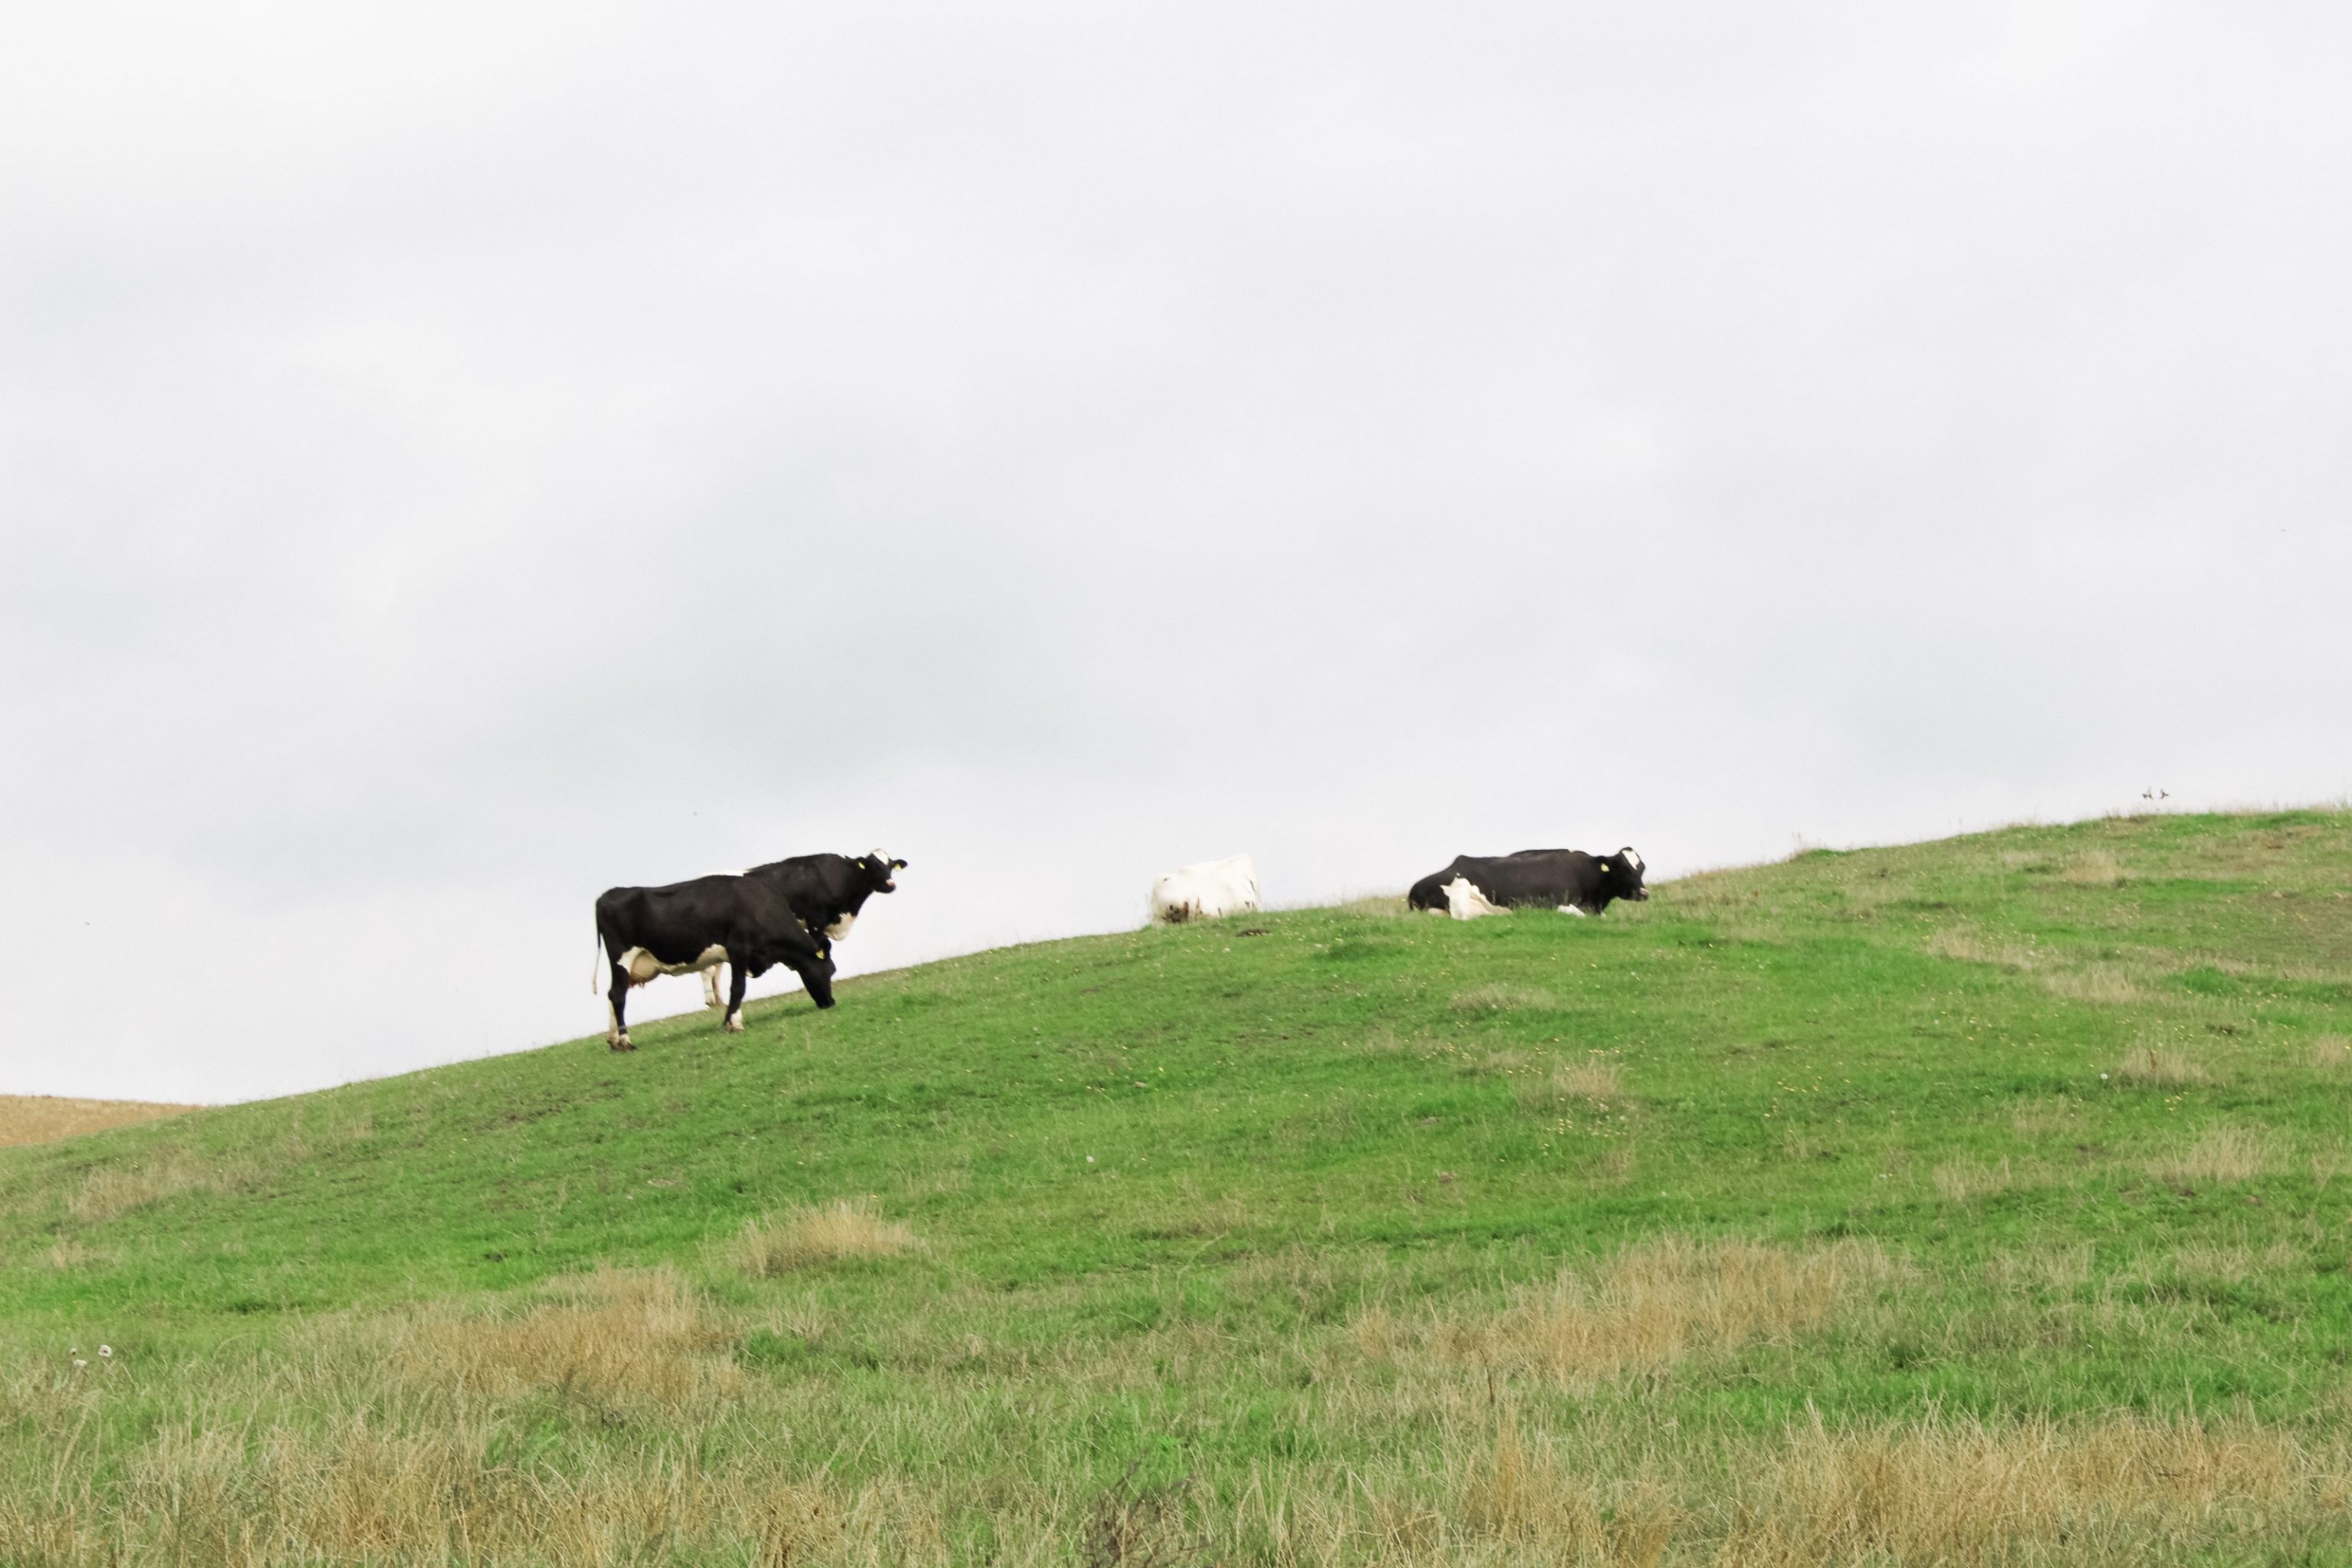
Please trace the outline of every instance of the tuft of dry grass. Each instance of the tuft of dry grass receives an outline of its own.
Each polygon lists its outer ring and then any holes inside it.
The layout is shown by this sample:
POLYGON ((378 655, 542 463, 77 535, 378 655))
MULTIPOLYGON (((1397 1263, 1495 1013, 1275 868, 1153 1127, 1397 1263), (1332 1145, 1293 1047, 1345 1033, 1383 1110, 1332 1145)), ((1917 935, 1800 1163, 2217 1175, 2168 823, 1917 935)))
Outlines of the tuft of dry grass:
POLYGON ((905 1225, 884 1218, 870 1199, 849 1199, 823 1205, 796 1208, 776 1215, 765 1215, 747 1222, 732 1248, 735 1262, 753 1278, 771 1278, 798 1269, 855 1260, 877 1259, 906 1253, 920 1244, 905 1225))
POLYGON ((2269 1139, 2262 1131, 2233 1125, 2210 1127, 2194 1143, 2184 1149, 2150 1159, 2146 1165, 2151 1176, 2181 1185, 2197 1182, 2225 1183, 2249 1180, 2273 1173, 2277 1163, 2269 1139))
POLYGON ((2172 1273, 2188 1278, 2239 1283, 2267 1274, 2273 1274, 2307 1261, 2303 1252, 2290 1242, 2277 1239, 2260 1250, 2242 1245, 2192 1243, 2173 1247, 2163 1258, 2172 1273))
POLYGON ((1950 927, 1934 932, 1927 939, 1926 950, 1930 955, 1991 965, 2020 972, 2034 968, 2040 957, 2032 949, 1989 941, 1979 933, 1962 927, 1950 927))
POLYGON ((2113 888, 2123 884, 2128 874, 2116 857, 2108 850, 2090 850, 2071 858, 2061 874, 2065 881, 2078 885, 2113 888))
POLYGON ((1556 1455, 1548 1440, 1523 1440, 1515 1413, 1506 1410, 1491 1449, 1469 1461, 1455 1508, 1461 1531, 1469 1536, 1539 1546, 1551 1559, 1610 1568, 1647 1568, 1662 1560, 1681 1522, 1679 1510, 1655 1484, 1639 1485, 1613 1501, 1556 1455))
POLYGON ((740 1386, 742 1373, 727 1353, 732 1337, 706 1313, 701 1300, 674 1266, 646 1269, 600 1268, 558 1286, 556 1299, 526 1309, 478 1316, 437 1312, 412 1321, 396 1330, 386 1357, 397 1373, 414 1381, 500 1392, 545 1387, 604 1394, 631 1393, 674 1405, 709 1392, 727 1393, 740 1386))
POLYGON ((103 1163, 89 1171, 79 1186, 67 1200, 68 1213, 84 1222, 99 1222, 188 1193, 223 1193, 236 1190, 256 1179, 259 1169, 248 1160, 226 1158, 205 1161, 178 1147, 154 1151, 143 1158, 103 1163))
POLYGON ((47 1142, 116 1126, 133 1124, 179 1115, 199 1108, 187 1105, 55 1097, 0 1095, 0 1147, 47 1142))
POLYGON ((2341 1036, 2320 1037, 2313 1045, 2310 1060, 2314 1066, 2324 1070, 2340 1070, 2352 1066, 2352 1043, 2341 1036))
POLYGON ((2090 1282, 2096 1251, 2088 1242, 2036 1247, 2021 1251, 2002 1251, 1992 1256, 1984 1266, 1984 1279, 1995 1288, 2006 1291, 2028 1289, 2053 1291, 2071 1291, 2090 1282))
MULTIPOLYGON (((1878 1248, 1853 1242, 1800 1252, 1738 1241, 1703 1244, 1671 1237, 1620 1254, 1591 1274, 1566 1271, 1550 1286, 1528 1292, 1498 1312, 1444 1316, 1432 1324, 1428 1342, 1440 1356, 1577 1384, 1812 1328, 1825 1322, 1843 1297, 1896 1272, 1896 1266, 1878 1248)), ((1399 1333, 1392 1322, 1385 1332, 1392 1346, 1399 1333)))
POLYGON ((1521 1009, 1549 1009, 1558 1006, 1557 998, 1545 991, 1497 983, 1491 983, 1469 988, 1455 994, 1450 1004, 1454 1009, 1469 1011, 1499 1011, 1521 1009))
POLYGON ((1623 1108, 1626 1097, 1622 1073, 1615 1062, 1597 1056, 1572 1062, 1554 1065, 1548 1073, 1540 1070, 1513 1076, 1513 1095, 1522 1109, 1542 1112, 1574 1105, 1589 1105, 1596 1109, 1623 1108))
MULTIPOLYGON (((1935 1417, 1907 1427, 1832 1430, 1817 1418, 1794 1431, 1768 1463, 1740 1482, 1737 1521, 1713 1562, 1729 1568, 1794 1568, 1795 1564, 1885 1563, 1968 1563, 2011 1561, 2019 1542, 2065 1542, 2075 1559, 2112 1560, 2101 1548, 2128 1526, 2210 1524, 2217 1510, 2276 1505, 2310 1468, 2288 1438, 2255 1431, 2126 1416, 2074 1428, 2032 1420, 2009 1427, 1935 1417)), ((2255 1512, 2242 1522, 2259 1527, 2255 1512)))
POLYGON ((2067 1095, 2019 1101, 2011 1110, 2011 1127, 2020 1134, 2031 1137, 2074 1131, 2082 1125, 2082 1103, 2067 1095))
POLYGON ((100 1254, 72 1237, 59 1237, 47 1250, 45 1257, 49 1268, 61 1272, 69 1272, 87 1268, 99 1260, 100 1254))
POLYGON ((1940 1194, 1948 1201, 1963 1203, 2005 1191, 2017 1184, 2010 1159, 2004 1155, 1997 1163, 1962 1158, 1940 1163, 1932 1172, 1932 1182, 1940 1194))
POLYGON ((1338 912, 1362 917, 1400 917, 1413 913, 1404 894, 1394 894, 1364 896, 1344 901, 1336 907, 1338 912))
POLYGON ((2052 973, 2044 976, 2044 984, 2053 994, 2065 999, 2105 1005, 2124 1005, 2146 1000, 2146 994, 2129 976, 2115 969, 2096 966, 2081 970, 2052 973))
POLYGON ((520 1461, 504 1453, 514 1433, 472 1415, 436 1431, 404 1431, 362 1409, 313 1429, 167 1425, 138 1458, 127 1487, 131 1524, 114 1529, 58 1506, 26 1510, 0 1500, 0 1562, 70 1563, 131 1562, 256 1564, 338 1563, 621 1563, 688 1560, 758 1563, 936 1561, 937 1517, 912 1488, 887 1483, 851 1488, 824 1476, 792 1476, 779 1465, 713 1470, 676 1451, 617 1455, 570 1470, 520 1461))
POLYGON ((2169 1088, 2210 1083, 2211 1076, 2202 1066, 2179 1052, 2143 1045, 2127 1052, 2114 1072, 2117 1081, 2169 1088))

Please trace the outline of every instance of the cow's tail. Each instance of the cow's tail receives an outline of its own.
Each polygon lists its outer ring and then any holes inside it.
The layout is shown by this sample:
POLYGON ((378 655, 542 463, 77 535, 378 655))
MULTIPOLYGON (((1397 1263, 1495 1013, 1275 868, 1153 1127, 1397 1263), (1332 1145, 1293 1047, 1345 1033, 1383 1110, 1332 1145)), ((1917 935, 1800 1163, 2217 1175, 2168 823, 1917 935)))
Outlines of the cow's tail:
POLYGON ((604 940, 600 925, 596 930, 592 943, 592 971, 591 990, 593 995, 600 993, 599 982, 602 978, 604 940))

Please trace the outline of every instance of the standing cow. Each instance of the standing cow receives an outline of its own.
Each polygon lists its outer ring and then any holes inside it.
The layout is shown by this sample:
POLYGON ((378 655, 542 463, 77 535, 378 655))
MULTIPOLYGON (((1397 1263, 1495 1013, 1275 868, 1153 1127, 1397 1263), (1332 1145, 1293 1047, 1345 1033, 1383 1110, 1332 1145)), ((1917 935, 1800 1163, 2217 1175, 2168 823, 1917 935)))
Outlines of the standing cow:
POLYGON ((752 868, 745 875, 763 880, 782 890, 796 914, 812 932, 838 940, 848 935, 867 899, 875 893, 887 894, 896 891, 895 872, 908 866, 905 859, 894 859, 877 848, 871 855, 854 858, 831 853, 800 856, 752 868))
POLYGON ((1579 915, 1599 915, 1615 900, 1647 900, 1643 859, 1630 846, 1611 856, 1593 856, 1580 851, 1559 849, 1528 850, 1503 857, 1457 857, 1447 868, 1414 883, 1408 895, 1412 908, 1465 918, 1506 909, 1542 907, 1579 915))
POLYGON ((616 1052, 635 1049, 625 1025, 627 991, 658 975, 712 970, 720 963, 731 966, 732 983, 725 1028, 740 1033, 747 981, 781 963, 796 971, 818 1008, 834 1006, 829 941, 811 933, 779 889, 751 876, 717 875, 664 887, 611 889, 595 900, 597 937, 610 966, 608 1046, 616 1052))
MULTIPOLYGON (((780 888, 795 913, 813 934, 836 939, 847 935, 867 897, 874 892, 890 893, 897 888, 893 873, 907 867, 905 859, 892 859, 878 849, 870 856, 855 858, 830 853, 795 857, 755 867, 744 873, 780 888)), ((722 1005, 720 965, 715 964, 702 971, 707 1005, 715 1010, 722 1005)))
POLYGON ((1150 919, 1156 923, 1178 923, 1256 910, 1260 908, 1258 882, 1254 864, 1246 854, 1216 861, 1199 863, 1160 876, 1153 884, 1150 900, 1150 919))

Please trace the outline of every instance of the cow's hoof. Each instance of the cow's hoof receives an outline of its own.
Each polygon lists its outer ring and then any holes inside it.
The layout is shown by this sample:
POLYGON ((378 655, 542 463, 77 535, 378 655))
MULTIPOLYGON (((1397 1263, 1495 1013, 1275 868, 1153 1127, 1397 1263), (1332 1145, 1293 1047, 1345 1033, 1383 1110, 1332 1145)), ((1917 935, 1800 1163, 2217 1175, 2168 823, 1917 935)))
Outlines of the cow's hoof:
POLYGON ((633 1051, 636 1048, 627 1036, 624 1035, 608 1042, 609 1049, 614 1052, 633 1051))
POLYGON ((739 1034, 744 1032, 746 1026, 740 1018, 730 1016, 725 1022, 725 1032, 732 1034, 739 1034))

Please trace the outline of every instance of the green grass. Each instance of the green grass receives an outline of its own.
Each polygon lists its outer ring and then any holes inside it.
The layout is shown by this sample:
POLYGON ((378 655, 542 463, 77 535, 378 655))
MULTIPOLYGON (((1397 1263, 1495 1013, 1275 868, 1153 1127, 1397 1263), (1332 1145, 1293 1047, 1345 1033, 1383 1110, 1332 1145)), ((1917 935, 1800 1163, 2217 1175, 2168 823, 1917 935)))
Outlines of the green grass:
POLYGON ((631 1057, 593 1040, 0 1153, 0 1562, 2347 1562, 2345 1426, 2351 1323, 2352 814, 2114 818, 1687 878, 1595 921, 1532 914, 1459 924, 1378 907, 1297 911, 1013 948, 845 983, 828 1015, 796 996, 754 1007, 741 1037, 702 1016, 638 1026, 631 1057), (846 1197, 914 1233, 913 1249, 759 1273, 738 1257, 746 1223, 846 1197), (1978 1524, 1822 1500, 1859 1476, 1990 1474, 2003 1462, 2047 1484, 2041 1514, 1988 1480, 1978 1524), (424 1500, 389 1523, 321 1500, 313 1473, 424 1500), (1733 1313, 1652 1342, 1632 1322, 1717 1289, 1733 1313), (1754 1270, 1780 1268, 1812 1305, 1743 1317, 1754 1270), (1630 1352, 1559 1352, 1561 1312, 1630 1352), (531 1347, 595 1326, 627 1342, 612 1353, 531 1347), (2187 1445, 2199 1458, 2115 1458, 2116 1444, 2187 1445), (2190 1070, 2123 1073, 2135 1051, 2190 1070), (467 1334, 509 1350, 471 1363, 467 1334))

